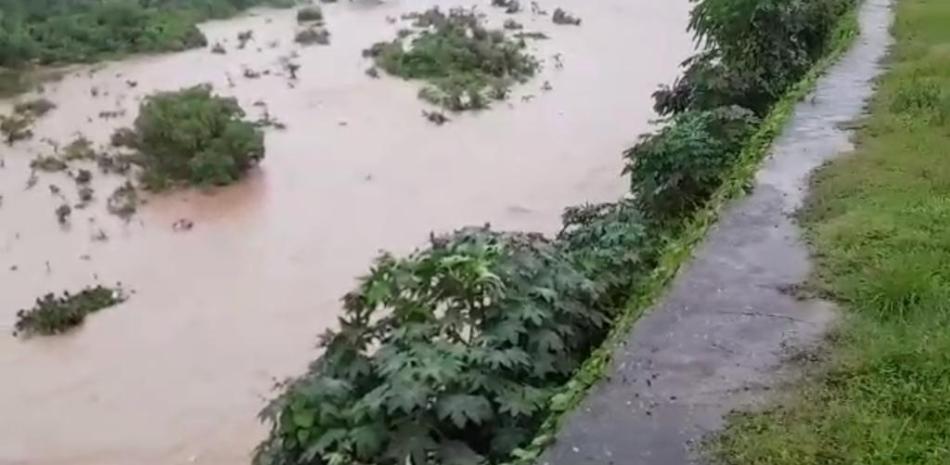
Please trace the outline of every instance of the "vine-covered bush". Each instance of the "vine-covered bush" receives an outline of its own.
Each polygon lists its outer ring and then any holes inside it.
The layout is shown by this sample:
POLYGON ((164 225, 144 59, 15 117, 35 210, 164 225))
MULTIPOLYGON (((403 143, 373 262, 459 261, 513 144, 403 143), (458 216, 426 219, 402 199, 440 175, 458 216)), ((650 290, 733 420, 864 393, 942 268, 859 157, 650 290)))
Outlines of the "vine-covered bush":
POLYGON ((264 157, 263 133, 251 122, 243 119, 244 113, 236 100, 213 95, 210 86, 202 85, 171 92, 161 92, 148 97, 142 104, 132 129, 119 129, 113 137, 113 142, 131 147, 137 151, 136 163, 142 167, 142 182, 147 188, 159 190, 181 182, 199 185, 222 185, 234 182, 264 157))
POLYGON ((627 163, 625 170, 631 176, 631 189, 638 204, 645 213, 659 219, 676 219, 705 202, 713 191, 720 186, 730 168, 734 166, 742 146, 748 137, 757 128, 758 120, 750 111, 737 107, 726 107, 708 111, 690 111, 676 115, 657 133, 642 136, 639 143, 625 152, 627 163))
POLYGON ((593 283, 576 270, 553 244, 536 234, 499 233, 484 229, 463 229, 447 236, 432 238, 430 247, 401 260, 383 254, 357 289, 344 298, 345 313, 338 332, 329 332, 324 339, 325 352, 306 375, 291 383, 283 394, 263 414, 274 423, 271 437, 257 450, 256 464, 327 463, 392 465, 438 463, 480 463, 488 457, 497 461, 531 438, 543 417, 548 399, 582 362, 592 345, 603 337, 611 315, 595 306, 599 296, 593 283))
POLYGON ((431 84, 419 93, 422 98, 454 111, 484 108, 490 99, 504 99, 511 84, 527 80, 534 75, 538 66, 536 60, 525 52, 525 42, 508 39, 503 30, 489 30, 484 27, 480 18, 474 11, 453 8, 447 16, 436 7, 417 16, 416 26, 426 28, 409 41, 408 37, 398 38, 391 42, 376 43, 364 53, 373 57, 378 67, 391 74, 410 79, 422 79, 431 84))
POLYGON ((751 109, 758 115, 764 115, 792 84, 798 81, 823 54, 839 19, 853 4, 855 0, 693 0, 695 5, 691 13, 690 26, 703 50, 684 64, 687 68, 683 77, 671 87, 663 87, 655 94, 657 110, 663 115, 691 109, 707 110, 726 105, 736 105, 751 109))

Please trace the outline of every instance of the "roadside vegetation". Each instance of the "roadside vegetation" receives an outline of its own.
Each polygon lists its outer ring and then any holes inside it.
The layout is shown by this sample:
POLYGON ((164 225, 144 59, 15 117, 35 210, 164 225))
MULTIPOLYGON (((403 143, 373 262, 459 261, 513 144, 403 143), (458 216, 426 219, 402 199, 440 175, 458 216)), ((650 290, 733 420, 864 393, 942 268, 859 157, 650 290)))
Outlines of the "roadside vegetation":
POLYGON ((120 288, 109 288, 101 286, 97 286, 84 289, 75 295, 65 291, 62 296, 57 296, 51 293, 37 299, 33 308, 18 311, 14 334, 26 337, 38 335, 45 336, 63 333, 81 324, 87 315, 115 305, 124 301, 126 297, 120 288))
POLYGON ((235 182, 264 157, 263 135, 253 122, 243 119, 245 114, 235 99, 217 96, 212 93, 210 86, 197 86, 176 91, 153 94, 142 103, 133 127, 120 129, 112 136, 113 144, 134 149, 133 162, 141 167, 141 182, 147 189, 160 190, 179 184, 206 185, 225 185, 235 182))
POLYGON ((0 0, 0 94, 25 90, 20 73, 33 64, 50 65, 83 62, 92 62, 134 53, 176 51, 207 45, 206 39, 195 25, 203 20, 230 16, 243 9, 258 5, 292 6, 295 0, 47 0, 0 0))
POLYGON ((786 398, 760 412, 737 415, 713 449, 723 463, 733 465, 940 465, 950 463, 950 265, 950 160, 947 156, 950 134, 950 3, 942 0, 903 0, 896 2, 897 18, 893 30, 897 41, 866 120, 860 124, 856 152, 829 165, 816 174, 809 203, 801 216, 814 246, 817 268, 813 281, 814 290, 841 303, 846 317, 816 364, 805 365, 806 377, 786 398))
POLYGON ((506 99, 509 89, 514 83, 526 81, 534 75, 538 67, 537 61, 525 51, 524 41, 509 38, 504 31, 487 29, 474 11, 453 8, 447 15, 436 7, 427 11, 410 16, 419 32, 411 34, 402 34, 391 42, 378 42, 363 53, 373 59, 376 66, 390 74, 408 79, 420 79, 428 84, 419 94, 423 99, 452 111, 479 109, 487 107, 490 101, 506 99))
MULTIPOLYGON (((762 158, 785 113, 769 118, 769 110, 826 53, 844 43, 839 25, 853 0, 697 0, 691 28, 704 50, 689 63, 704 62, 703 74, 687 69, 690 78, 656 92, 656 104, 668 118, 626 153, 633 200, 566 208, 563 230, 552 240, 535 233, 505 233, 472 227, 432 238, 429 245, 402 259, 384 253, 354 291, 346 295, 338 329, 323 335, 324 354, 301 376, 283 383, 281 393, 261 414, 273 429, 255 454, 255 465, 326 464, 422 465, 531 463, 552 439, 559 414, 571 408, 604 370, 611 346, 670 277, 717 207, 716 197, 738 193, 744 174, 762 158), (796 66, 776 71, 776 56, 796 56, 796 66), (751 72, 759 79, 740 83, 751 72)), ((407 49, 402 42, 376 44, 368 53, 379 67, 392 74, 428 80, 440 95, 450 95, 448 109, 467 109, 472 95, 480 95, 496 78, 530 77, 535 62, 499 32, 481 29, 474 14, 458 11, 446 16, 435 10, 413 17, 422 30, 407 49)))

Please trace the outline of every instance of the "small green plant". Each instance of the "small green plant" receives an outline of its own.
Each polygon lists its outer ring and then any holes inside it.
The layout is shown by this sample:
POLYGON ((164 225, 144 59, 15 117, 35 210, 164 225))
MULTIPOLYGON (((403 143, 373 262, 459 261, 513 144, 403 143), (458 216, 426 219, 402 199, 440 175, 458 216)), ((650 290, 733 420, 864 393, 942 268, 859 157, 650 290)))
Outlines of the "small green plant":
POLYGON ((564 10, 558 7, 554 12, 552 16, 552 20, 554 24, 563 25, 581 25, 581 19, 574 16, 564 10))
POLYGON ((97 156, 96 152, 91 141, 84 136, 80 135, 63 148, 63 157, 65 161, 82 160, 95 160, 97 156))
POLYGON ((141 180, 147 189, 160 190, 175 184, 186 183, 197 185, 225 185, 236 181, 264 157, 263 135, 252 122, 244 120, 244 112, 235 99, 212 95, 210 86, 198 86, 171 92, 162 92, 149 96, 142 104, 132 130, 121 130, 113 135, 113 143, 131 147, 138 152, 135 160, 142 168, 141 180))
POLYGON ((33 138, 32 126, 34 122, 34 118, 30 115, 14 114, 9 116, 0 115, 0 131, 4 136, 6 142, 9 146, 18 141, 33 138))
POLYGON ((304 7, 297 11, 296 18, 298 23, 313 22, 322 23, 324 19, 323 13, 320 7, 315 5, 304 7))
POLYGON ((65 291, 62 296, 58 297, 51 293, 37 299, 33 308, 18 311, 14 334, 28 337, 35 335, 53 335, 65 332, 81 324, 87 315, 122 302, 127 298, 120 287, 110 288, 100 286, 85 288, 75 295, 65 291))
POLYGON ((525 43, 507 38, 502 30, 488 30, 481 23, 481 19, 474 12, 462 9, 454 9, 447 15, 436 8, 414 15, 415 25, 425 29, 411 39, 399 39, 375 44, 363 54, 372 57, 378 67, 391 74, 409 79, 422 79, 430 84, 420 91, 421 98, 453 111, 485 108, 489 99, 487 93, 492 88, 507 88, 517 82, 524 82, 535 74, 538 66, 537 61, 524 51, 525 43))
POLYGON ((30 161, 30 165, 31 169, 46 172, 57 172, 65 170, 68 168, 68 164, 61 159, 55 156, 43 156, 41 155, 30 161))
POLYGON ((542 419, 551 394, 578 367, 592 345, 604 335, 610 315, 597 307, 598 295, 593 283, 575 270, 554 245, 537 234, 498 233, 476 227, 432 239, 430 247, 401 260, 384 254, 356 290, 344 297, 345 312, 338 332, 328 332, 324 339, 325 354, 312 365, 309 373, 287 385, 283 394, 266 409, 262 416, 272 422, 271 437, 256 450, 256 465, 303 463, 372 463, 377 465, 479 463, 489 459, 499 461, 528 440, 542 419))
POLYGON ((313 44, 326 45, 330 44, 330 33, 326 28, 317 26, 312 26, 299 31, 296 35, 294 41, 303 45, 309 45, 313 44))
POLYGON ((678 219, 706 201, 711 193, 718 188, 731 167, 735 164, 743 143, 757 126, 758 120, 750 111, 737 107, 728 107, 707 111, 682 113, 674 117, 656 133, 642 136, 639 142, 624 153, 627 163, 624 172, 631 175, 631 189, 643 211, 658 219, 678 219))
POLYGON ((21 115, 30 115, 36 118, 42 117, 50 111, 56 108, 56 105, 50 100, 43 98, 34 99, 19 103, 14 106, 14 113, 21 115))

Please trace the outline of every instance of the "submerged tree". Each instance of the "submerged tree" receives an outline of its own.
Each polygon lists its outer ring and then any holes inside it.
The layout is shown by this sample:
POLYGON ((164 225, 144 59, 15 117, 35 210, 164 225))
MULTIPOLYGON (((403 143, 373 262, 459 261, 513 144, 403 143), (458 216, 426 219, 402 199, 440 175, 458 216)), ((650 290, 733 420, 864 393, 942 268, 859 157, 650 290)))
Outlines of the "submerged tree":
POLYGON ((202 85, 171 92, 163 92, 148 97, 141 107, 132 129, 120 129, 112 140, 138 151, 134 161, 142 167, 142 182, 147 188, 159 190, 178 183, 226 185, 237 180, 264 157, 263 133, 251 122, 243 119, 245 114, 235 99, 213 95, 210 86, 202 85))

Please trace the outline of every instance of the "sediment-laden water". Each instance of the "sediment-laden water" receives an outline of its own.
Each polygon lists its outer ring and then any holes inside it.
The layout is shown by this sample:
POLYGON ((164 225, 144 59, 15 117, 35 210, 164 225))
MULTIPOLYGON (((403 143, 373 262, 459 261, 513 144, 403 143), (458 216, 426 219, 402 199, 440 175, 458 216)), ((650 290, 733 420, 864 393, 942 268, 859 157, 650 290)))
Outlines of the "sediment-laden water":
MULTIPOLYGON (((202 25, 212 44, 221 41, 229 51, 222 56, 205 49, 72 69, 61 81, 46 84, 43 94, 59 107, 36 122, 34 139, 0 149, 0 331, 0 464, 137 465, 196 463, 231 465, 245 463, 265 430, 255 418, 277 380, 298 373, 316 356, 315 336, 336 320, 339 301, 381 248, 404 254, 424 242, 430 232, 489 222, 496 228, 556 232, 564 205, 613 200, 623 195, 620 150, 632 144, 653 118, 649 96, 658 83, 670 81, 693 47, 686 31, 688 0, 540 1, 542 9, 564 8, 584 19, 581 27, 557 26, 527 10, 512 16, 528 29, 546 32, 552 39, 532 42, 532 50, 545 64, 538 78, 515 88, 511 99, 484 112, 451 116, 453 121, 439 128, 420 116, 426 107, 416 96, 419 84, 392 78, 371 79, 363 73, 371 65, 359 52, 374 42, 391 39, 405 23, 386 20, 436 4, 428 0, 324 5, 332 40, 331 46, 300 47, 292 42, 296 24, 293 11, 260 10, 241 18, 202 25), (116 127, 130 124, 145 94, 208 82, 221 94, 235 96, 255 119, 265 108, 288 128, 266 132, 267 159, 252 175, 236 186, 205 192, 186 190, 151 197, 128 223, 106 213, 105 198, 123 179, 95 174, 96 200, 88 208, 74 211, 68 227, 59 225, 53 210, 64 201, 49 190, 52 183, 73 204, 77 188, 66 173, 37 173, 36 185, 27 189, 30 160, 81 134, 102 145, 116 127), (134 292, 126 303, 91 316, 80 329, 61 336, 23 340, 10 336, 16 312, 44 293, 119 281, 134 292), (302 66, 294 82, 283 72, 280 60, 295 51, 302 66), (254 30, 254 40, 243 50, 236 50, 238 31, 254 30), (195 222, 191 231, 177 231, 171 226, 181 218, 195 222), (271 72, 253 80, 243 77, 244 68, 271 72), (122 116, 101 119, 100 112, 124 112, 122 116), (93 240, 101 229, 109 240, 93 240), (564 68, 553 66, 558 53, 564 68)), ((485 2, 479 6, 497 27, 508 17, 485 2)), ((0 112, 8 113, 14 101, 2 101, 0 112)), ((436 2, 443 7, 470 3, 436 2)))

